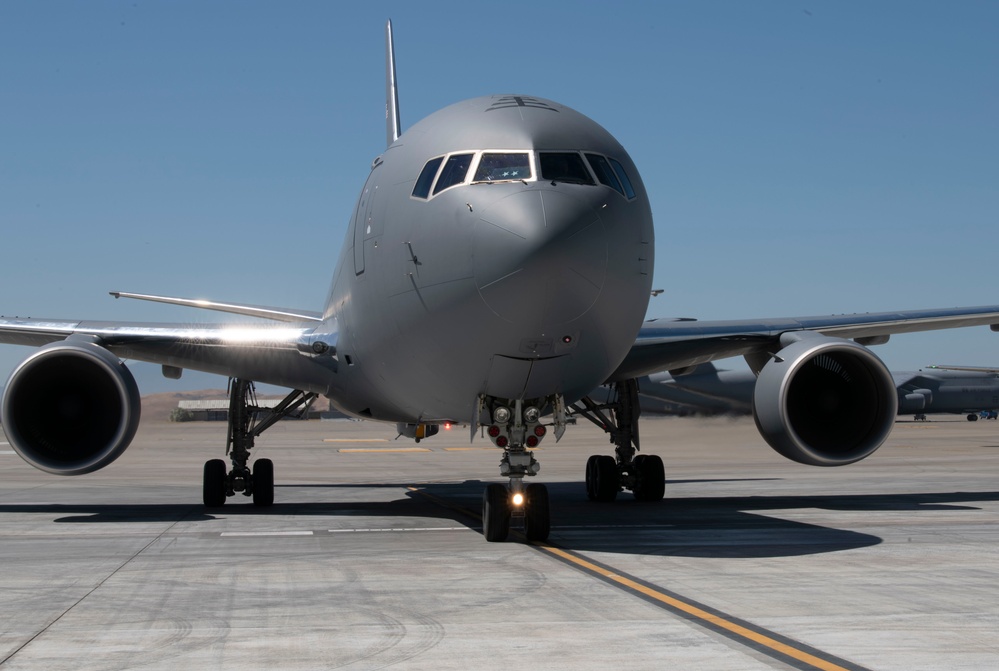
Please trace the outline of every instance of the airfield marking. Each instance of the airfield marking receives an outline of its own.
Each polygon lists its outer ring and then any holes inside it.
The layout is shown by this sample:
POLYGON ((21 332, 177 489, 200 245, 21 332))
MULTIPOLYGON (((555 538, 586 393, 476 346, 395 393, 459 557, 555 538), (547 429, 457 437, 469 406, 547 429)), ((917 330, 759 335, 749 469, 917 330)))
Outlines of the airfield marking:
POLYGON ((312 530, 306 531, 269 531, 247 532, 223 532, 219 535, 223 537, 274 537, 297 536, 311 536, 315 534, 312 530))
MULTIPOLYGON (((511 529, 511 534, 525 541, 528 545, 564 563, 658 606, 695 624, 702 626, 764 654, 801 669, 828 671, 866 671, 864 667, 852 663, 692 600, 591 559, 576 552, 565 549, 552 542, 530 541, 518 530, 511 529)), ((481 515, 409 485, 409 490, 441 506, 482 521, 481 515)))
POLYGON ((431 452, 430 448, 412 447, 408 447, 404 448, 344 448, 338 449, 338 452, 343 453, 403 453, 426 452, 431 452))
POLYGON ((325 443, 377 443, 388 442, 388 439, 380 438, 354 439, 352 438, 327 438, 322 440, 325 443))
POLYGON ((427 528, 423 527, 395 528, 362 528, 340 529, 331 529, 327 532, 331 534, 356 533, 374 533, 397 532, 431 532, 454 531, 479 531, 466 526, 459 527, 431 527, 427 528))

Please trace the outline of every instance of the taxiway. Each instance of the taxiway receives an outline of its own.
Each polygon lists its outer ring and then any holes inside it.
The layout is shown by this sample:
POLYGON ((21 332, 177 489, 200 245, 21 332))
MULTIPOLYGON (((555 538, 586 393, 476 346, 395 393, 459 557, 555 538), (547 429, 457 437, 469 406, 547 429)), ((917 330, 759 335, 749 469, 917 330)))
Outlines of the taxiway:
POLYGON ((638 504, 625 492, 614 505, 587 502, 582 479, 586 458, 612 448, 603 433, 581 422, 558 445, 550 435, 537 453, 552 500, 553 531, 548 543, 485 543, 477 517, 484 481, 499 481, 499 451, 459 428, 419 443, 394 439, 392 426, 344 421, 283 422, 259 438, 256 455, 274 459, 277 485, 273 508, 258 509, 242 496, 211 512, 200 505, 202 463, 224 452, 224 423, 143 424, 133 446, 113 465, 92 475, 64 479, 31 469, 0 439, 0 665, 7 669, 428 669, 781 669, 976 670, 999 666, 999 423, 946 417, 922 423, 899 421, 887 444, 869 460, 841 469, 798 466, 769 450, 749 419, 643 419, 643 451, 662 454, 667 466, 667 501, 638 504))

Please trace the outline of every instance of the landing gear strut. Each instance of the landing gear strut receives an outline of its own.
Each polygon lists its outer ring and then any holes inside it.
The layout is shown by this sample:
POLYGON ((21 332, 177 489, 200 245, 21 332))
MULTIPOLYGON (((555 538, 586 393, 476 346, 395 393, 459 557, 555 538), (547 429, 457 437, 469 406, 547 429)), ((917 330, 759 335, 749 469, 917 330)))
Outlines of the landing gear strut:
POLYGON ((209 460, 204 466, 203 483, 203 499, 205 507, 219 507, 224 505, 227 497, 234 496, 237 491, 251 497, 256 506, 271 506, 274 498, 274 477, 273 462, 268 459, 259 459, 254 463, 252 473, 248 466, 250 451, 254 445, 255 438, 282 418, 298 413, 301 417, 318 395, 294 390, 274 408, 266 411, 258 406, 252 381, 236 378, 230 380, 227 447, 226 454, 231 458, 232 468, 227 471, 225 461, 218 459, 209 460))
MULTIPOLYGON (((524 402, 518 399, 513 402, 513 408, 496 399, 487 400, 483 397, 480 401, 480 417, 488 411, 490 419, 486 432, 495 445, 505 450, 500 463, 501 475, 510 479, 508 485, 488 484, 483 495, 483 533, 487 541, 499 542, 507 539, 513 518, 522 520, 527 540, 542 541, 548 538, 550 531, 550 507, 547 487, 542 484, 524 485, 524 477, 535 476, 541 468, 530 449, 536 447, 548 431, 540 422, 540 404, 524 406, 524 402)), ((564 411, 561 423, 556 412, 556 426, 564 429, 564 411)), ((556 400, 556 408, 562 407, 556 400)))
POLYGON ((640 415, 637 380, 630 379, 614 383, 616 400, 600 406, 587 396, 572 407, 573 412, 591 421, 609 434, 610 440, 615 446, 615 457, 600 455, 592 455, 586 463, 586 489, 588 498, 593 501, 604 502, 613 502, 621 489, 630 489, 638 501, 657 501, 663 498, 665 491, 665 473, 663 461, 658 455, 635 455, 640 449, 638 420, 640 415))

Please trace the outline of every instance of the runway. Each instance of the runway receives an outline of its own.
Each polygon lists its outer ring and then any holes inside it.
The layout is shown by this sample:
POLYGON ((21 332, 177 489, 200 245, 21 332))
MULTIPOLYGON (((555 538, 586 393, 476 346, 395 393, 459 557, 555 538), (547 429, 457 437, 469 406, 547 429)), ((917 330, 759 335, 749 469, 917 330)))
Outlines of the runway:
POLYGON ((625 492, 614 505, 587 502, 581 476, 589 454, 612 452, 604 433, 581 423, 556 444, 550 435, 536 453, 551 494, 553 531, 547 543, 531 544, 514 534, 507 543, 485 543, 477 516, 484 482, 499 481, 499 451, 459 427, 415 445, 384 425, 343 421, 283 422, 260 437, 254 456, 274 459, 277 484, 274 507, 260 510, 240 496, 213 512, 200 505, 202 464, 224 453, 223 423, 143 424, 134 443, 120 460, 96 474, 66 479, 28 467, 0 438, 0 666, 6 669, 492 669, 922 669, 975 670, 999 667, 999 422, 946 417, 927 422, 899 421, 887 444, 870 459, 845 468, 825 469, 797 465, 769 450, 750 419, 643 418, 642 451, 662 455, 667 465, 667 501, 641 505, 625 492))

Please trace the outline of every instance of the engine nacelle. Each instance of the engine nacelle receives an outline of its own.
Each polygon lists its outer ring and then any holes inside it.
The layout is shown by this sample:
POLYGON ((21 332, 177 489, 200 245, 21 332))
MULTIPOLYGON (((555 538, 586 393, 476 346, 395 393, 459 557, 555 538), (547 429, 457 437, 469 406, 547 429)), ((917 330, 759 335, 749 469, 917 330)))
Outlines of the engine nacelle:
POLYGON ((836 466, 854 463, 872 454, 890 434, 897 413, 898 399, 893 378, 884 363, 870 350, 852 341, 805 332, 785 335, 791 342, 763 367, 759 374, 754 393, 754 414, 759 431, 770 445, 783 456, 801 463, 820 466, 836 466))
POLYGON ((72 339, 43 346, 19 364, 10 376, 3 396, 1 421, 9 442, 25 461, 42 470, 59 475, 78 475, 98 470, 117 459, 131 442, 139 423, 141 402, 134 377, 121 361, 108 350, 96 344, 72 339))

